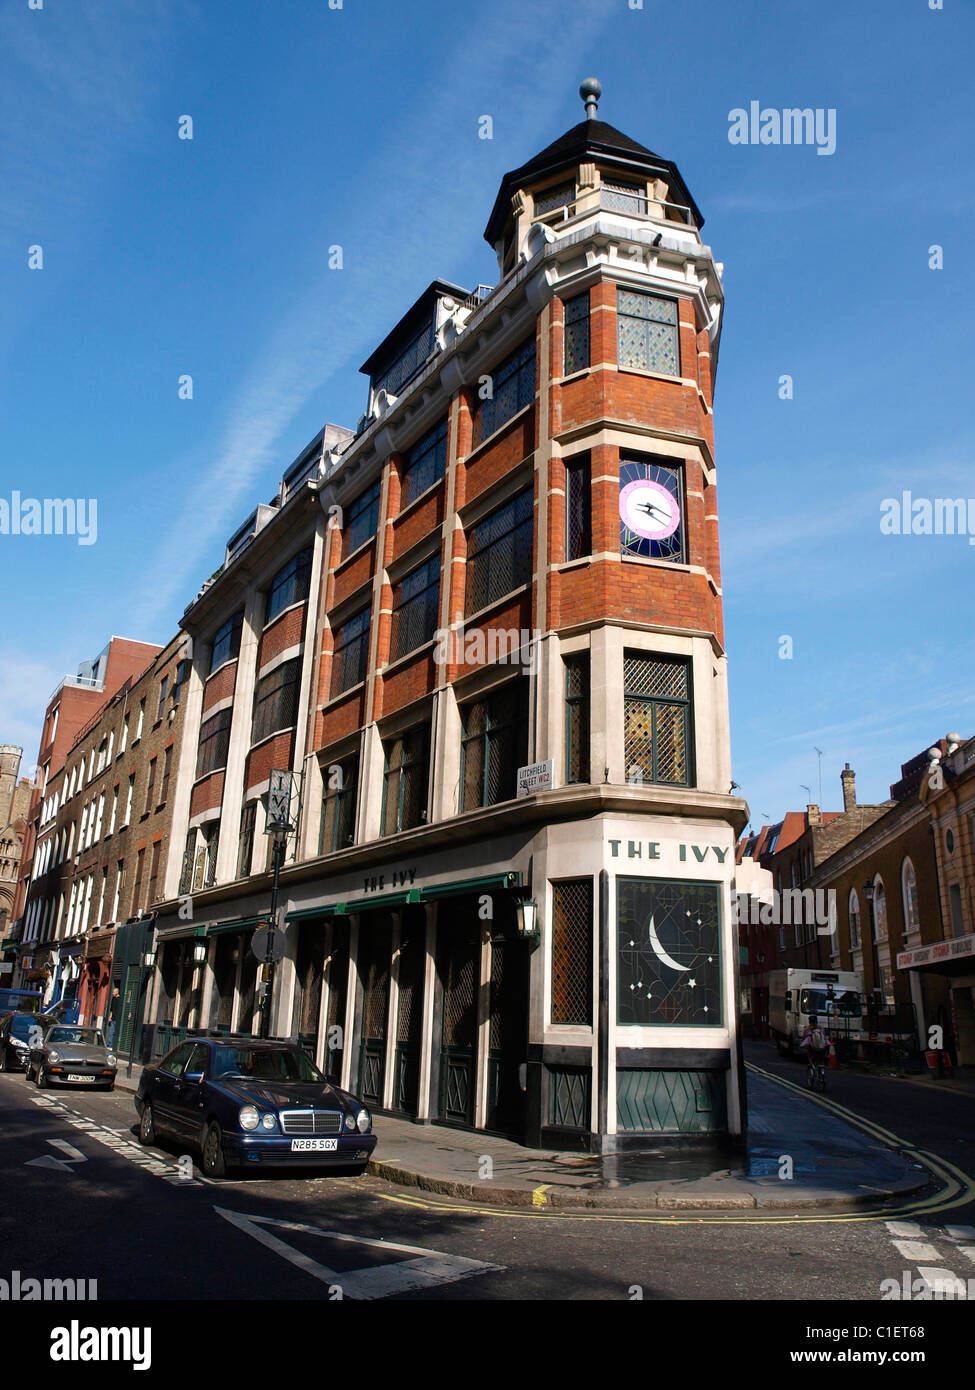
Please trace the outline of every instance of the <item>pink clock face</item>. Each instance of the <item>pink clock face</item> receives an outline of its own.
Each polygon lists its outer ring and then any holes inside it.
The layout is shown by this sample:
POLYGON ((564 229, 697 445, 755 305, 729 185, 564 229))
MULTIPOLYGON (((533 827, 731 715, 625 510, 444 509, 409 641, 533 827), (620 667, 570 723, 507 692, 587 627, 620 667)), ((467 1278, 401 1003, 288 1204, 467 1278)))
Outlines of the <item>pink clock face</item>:
POLYGON ((647 479, 637 479, 621 489, 619 497, 619 508, 622 521, 633 533, 652 540, 662 540, 674 534, 680 524, 680 510, 676 499, 662 486, 647 479))

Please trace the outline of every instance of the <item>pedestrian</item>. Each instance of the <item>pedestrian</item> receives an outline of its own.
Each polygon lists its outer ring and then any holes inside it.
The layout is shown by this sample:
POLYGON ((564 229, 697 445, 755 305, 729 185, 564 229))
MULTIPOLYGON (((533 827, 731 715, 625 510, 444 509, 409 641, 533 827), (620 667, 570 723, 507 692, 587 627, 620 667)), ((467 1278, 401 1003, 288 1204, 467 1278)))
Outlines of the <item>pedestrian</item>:
POLYGON ((117 1015, 119 1006, 120 990, 117 985, 113 988, 109 1008, 109 1014, 107 1030, 107 1042, 109 1047, 113 1047, 117 1022, 117 1015))

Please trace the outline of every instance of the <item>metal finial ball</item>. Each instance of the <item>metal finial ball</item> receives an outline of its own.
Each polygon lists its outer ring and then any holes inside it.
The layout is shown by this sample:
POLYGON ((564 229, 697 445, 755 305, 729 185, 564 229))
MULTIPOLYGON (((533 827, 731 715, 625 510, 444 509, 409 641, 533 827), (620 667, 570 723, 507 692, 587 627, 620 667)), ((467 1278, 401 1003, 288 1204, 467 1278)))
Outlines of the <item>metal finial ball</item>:
POLYGON ((602 93, 601 83, 596 78, 587 78, 581 84, 579 90, 580 97, 585 101, 592 97, 598 99, 602 93))

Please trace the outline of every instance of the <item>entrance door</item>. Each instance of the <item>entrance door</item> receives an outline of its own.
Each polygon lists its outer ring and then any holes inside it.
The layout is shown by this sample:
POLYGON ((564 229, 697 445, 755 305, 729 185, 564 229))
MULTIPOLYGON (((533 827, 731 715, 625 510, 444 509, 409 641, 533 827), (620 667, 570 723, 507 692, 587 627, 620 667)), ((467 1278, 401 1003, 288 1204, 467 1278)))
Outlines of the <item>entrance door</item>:
POLYGON ((396 1077, 394 1095, 394 1108, 413 1116, 418 1112, 425 953, 426 923, 423 909, 407 908, 403 915, 398 977, 398 999, 396 1049, 396 1077))
POLYGON ((313 1060, 316 1056, 326 940, 326 926, 324 921, 303 924, 299 930, 296 966, 297 985, 295 1001, 295 1030, 299 1044, 313 1060))
POLYGON ((333 920, 330 930, 330 951, 327 969, 328 987, 328 1006, 326 1019, 325 1072, 339 1080, 341 1076, 344 1051, 344 1038, 349 962, 349 924, 347 918, 338 918, 333 920))
POLYGON ((121 1006, 117 1032, 116 1047, 119 1054, 127 1056, 131 1053, 141 984, 141 966, 129 965, 127 969, 121 994, 121 1006))
POLYGON ((441 922, 438 926, 438 971, 444 990, 440 1078, 439 1113, 444 1122, 471 1127, 474 1121, 476 1042, 476 1002, 479 973, 480 945, 477 931, 468 927, 452 928, 441 922))
POLYGON ((360 924, 359 965, 364 990, 363 1011, 363 1032, 360 1056, 358 1096, 373 1109, 382 1106, 384 1093, 387 1020, 391 955, 391 927, 387 920, 375 914, 364 914, 360 924))
POLYGON ((522 1136, 525 1124, 525 1090, 528 1031, 528 989, 529 949, 526 943, 517 939, 513 928, 492 938, 489 1040, 487 1128, 508 1134, 522 1136))

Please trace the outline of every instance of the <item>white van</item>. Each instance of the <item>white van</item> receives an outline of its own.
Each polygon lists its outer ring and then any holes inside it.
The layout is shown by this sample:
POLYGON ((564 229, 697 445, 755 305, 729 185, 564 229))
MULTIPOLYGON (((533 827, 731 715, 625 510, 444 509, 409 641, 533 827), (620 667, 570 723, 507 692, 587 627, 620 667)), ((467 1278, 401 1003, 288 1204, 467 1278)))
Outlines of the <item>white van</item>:
POLYGON ((815 1015, 833 1040, 860 1041, 866 1036, 863 1023, 864 1001, 862 977, 856 972, 835 970, 791 968, 769 972, 769 1016, 770 1030, 781 1055, 799 1054, 799 1043, 811 1015, 815 1015))

